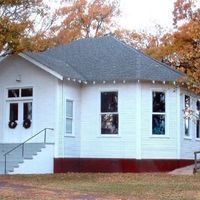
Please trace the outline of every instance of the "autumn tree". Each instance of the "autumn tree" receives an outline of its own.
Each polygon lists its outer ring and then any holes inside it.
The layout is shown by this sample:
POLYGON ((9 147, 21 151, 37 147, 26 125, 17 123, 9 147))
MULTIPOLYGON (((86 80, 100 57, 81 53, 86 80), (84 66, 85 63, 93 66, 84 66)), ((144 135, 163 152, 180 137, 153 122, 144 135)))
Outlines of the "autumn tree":
POLYGON ((147 48, 147 42, 146 37, 147 39, 147 34, 144 32, 138 32, 134 30, 130 30, 122 28, 117 27, 115 31, 114 30, 113 35, 117 38, 130 46, 140 50, 143 50, 147 48))
POLYGON ((143 51, 147 54, 161 61, 166 63, 183 72, 187 74, 187 78, 180 81, 185 84, 187 88, 199 94, 200 94, 200 10, 195 2, 191 0, 177 0, 174 5, 174 9, 173 13, 174 19, 174 31, 172 32, 164 33, 161 27, 157 26, 157 34, 144 34, 143 37, 146 42, 146 47, 141 49, 143 51))
POLYGON ((57 16, 59 16, 61 22, 59 26, 54 26, 54 32, 57 32, 57 43, 66 43, 73 40, 80 38, 95 37, 103 35, 111 31, 115 24, 114 22, 114 18, 119 15, 119 6, 117 0, 107 1, 109 0, 95 0, 91 1, 85 0, 77 0, 71 5, 67 5, 63 6, 57 10, 57 16))
POLYGON ((0 3, 0 48, 1 56, 9 54, 21 52, 27 50, 43 50, 47 44, 45 40, 49 40, 49 36, 47 36, 48 31, 47 31, 52 22, 53 18, 50 21, 47 17, 48 11, 48 6, 44 4, 42 0, 1 0, 0 3))
MULTIPOLYGON (((170 35, 168 42, 162 49, 164 49, 163 53, 163 57, 167 57, 174 56, 174 59, 171 59, 173 63, 171 62, 175 67, 186 73, 187 77, 186 84, 188 88, 197 93, 200 94, 200 10, 194 0, 176 0, 173 13, 174 17, 175 32, 170 35)), ((169 62, 170 64, 170 59, 165 59, 169 62)))
MULTIPOLYGON (((194 3, 197 1, 193 0, 176 0, 174 4, 173 17, 174 24, 173 22, 173 24, 176 28, 180 22, 187 22, 194 19, 196 14, 196 9, 197 5, 194 3)), ((197 11, 198 13, 198 10, 197 11)))

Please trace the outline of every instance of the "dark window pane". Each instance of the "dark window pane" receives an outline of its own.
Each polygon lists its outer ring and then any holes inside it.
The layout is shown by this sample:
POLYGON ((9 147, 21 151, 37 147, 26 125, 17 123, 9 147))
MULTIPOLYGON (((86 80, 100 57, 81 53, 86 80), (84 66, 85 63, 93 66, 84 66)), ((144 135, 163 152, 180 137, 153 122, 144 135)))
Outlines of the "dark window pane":
POLYGON ((8 97, 11 98, 19 97, 19 89, 12 89, 8 90, 8 97))
POLYGON ((10 103, 10 111, 9 120, 12 121, 18 120, 18 103, 10 103))
POLYGON ((28 120, 32 120, 32 102, 26 102, 28 103, 24 103, 23 106, 23 120, 30 119, 28 120))
POLYGON ((101 112, 117 112, 118 110, 118 93, 116 92, 102 92, 101 95, 101 112))
POLYGON ((191 134, 189 132, 190 120, 191 119, 187 118, 185 120, 185 136, 189 136, 191 134))
POLYGON ((154 135, 165 135, 165 115, 153 115, 152 120, 152 130, 154 135))
POLYGON ((118 114, 102 114, 101 117, 101 134, 118 134, 118 114))
POLYGON ((200 113, 200 100, 197 100, 196 107, 197 111, 199 111, 200 113))
POLYGON ((196 138, 200 138, 200 120, 197 120, 196 129, 196 138))
POLYGON ((196 113, 197 117, 196 126, 196 138, 200 138, 200 101, 198 100, 197 99, 196 108, 196 113))
POLYGON ((190 106, 190 96, 186 95, 185 96, 185 108, 189 108, 190 106))
POLYGON ((21 89, 21 97, 29 97, 33 96, 33 89, 31 88, 23 88, 25 89, 21 89))
POLYGON ((163 92, 153 92, 153 112, 165 112, 165 93, 163 92))

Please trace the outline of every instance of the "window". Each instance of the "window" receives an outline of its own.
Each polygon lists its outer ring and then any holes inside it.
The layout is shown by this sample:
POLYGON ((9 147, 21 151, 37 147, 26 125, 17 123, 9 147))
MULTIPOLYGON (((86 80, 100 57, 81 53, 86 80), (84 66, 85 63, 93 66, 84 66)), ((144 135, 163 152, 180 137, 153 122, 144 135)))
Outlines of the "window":
POLYGON ((196 126, 196 138, 200 138, 200 100, 197 100, 196 105, 196 113, 197 117, 196 126))
POLYGON ((14 98, 19 97, 19 89, 12 89, 8 90, 8 98, 14 98))
MULTIPOLYGON (((24 87, 22 88, 13 88, 7 89, 7 96, 8 112, 8 116, 9 124, 14 121, 18 121, 19 125, 20 123, 24 128, 28 128, 31 126, 29 125, 25 125, 30 123, 31 125, 32 121, 32 115, 33 109, 32 111, 33 102, 32 104, 33 92, 33 88, 29 87, 24 87)), ((8 126, 11 128, 12 128, 10 125, 8 126)))
POLYGON ((102 92, 101 95, 101 134, 118 134, 118 126, 119 122, 118 113, 118 92, 102 92))
POLYGON ((31 88, 24 88, 22 89, 21 90, 21 97, 29 97, 33 96, 33 89, 31 88))
MULTIPOLYGON (((186 137, 190 136, 190 117, 185 117, 185 123, 184 121, 185 131, 185 136, 188 136, 186 137)), ((188 108, 189 110, 190 107, 190 96, 186 95, 185 96, 185 100, 184 98, 185 102, 185 106, 184 104, 186 110, 188 108)))
POLYGON ((72 129, 73 115, 73 101, 69 100, 66 100, 66 134, 72 134, 72 129))
POLYGON ((10 121, 14 121, 18 120, 18 103, 10 103, 10 112, 9 119, 10 121))
POLYGON ((152 96, 152 134, 155 135, 165 135, 165 120, 166 116, 165 111, 166 110, 165 105, 165 94, 166 93, 162 92, 153 91, 152 96))
POLYGON ((32 97, 33 95, 33 88, 22 88, 18 89, 8 89, 8 98, 13 98, 28 97, 32 97))
POLYGON ((28 120, 26 119, 32 120, 32 102, 26 102, 24 103, 23 104, 23 120, 28 120))

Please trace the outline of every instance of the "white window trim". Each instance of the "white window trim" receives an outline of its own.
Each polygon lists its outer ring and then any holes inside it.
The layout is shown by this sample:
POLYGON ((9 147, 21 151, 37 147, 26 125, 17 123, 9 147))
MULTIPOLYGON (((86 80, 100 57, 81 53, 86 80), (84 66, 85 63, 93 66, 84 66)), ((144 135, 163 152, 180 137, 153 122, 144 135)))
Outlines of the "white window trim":
MULTIPOLYGON (((32 117, 31 124, 32 122, 31 126, 33 127, 34 121, 35 121, 34 116, 35 111, 33 110, 35 109, 34 96, 35 92, 34 91, 35 86, 33 84, 32 86, 28 85, 24 85, 16 87, 16 86, 9 85, 9 86, 4 87, 4 96, 5 100, 4 104, 4 108, 6 108, 6 104, 10 102, 15 103, 15 102, 18 103, 22 101, 27 102, 27 103, 30 102, 32 103, 32 117), (21 97, 21 89, 25 89, 27 88, 32 88, 33 93, 32 96, 26 97, 21 97), (8 97, 8 90, 12 90, 13 89, 19 89, 19 97, 15 97, 11 98, 8 97)), ((6 116, 4 124, 7 123, 7 118, 6 116)), ((7 109, 3 112, 6 114, 7 114, 7 109)), ((17 123, 19 120, 18 118, 17 123)))
POLYGON ((17 100, 15 101, 26 100, 33 100, 34 96, 34 87, 32 86, 23 86, 21 87, 8 87, 5 89, 5 93, 6 101, 13 101, 17 100), (21 97, 21 91, 22 89, 26 89, 28 88, 32 88, 33 94, 32 96, 25 97, 21 97), (8 91, 10 90, 14 90, 17 89, 19 90, 19 97, 8 97, 8 91))
POLYGON ((170 137, 168 129, 168 102, 167 100, 168 98, 166 90, 159 88, 152 88, 151 91, 151 102, 150 100, 151 104, 150 105, 151 109, 150 126, 150 133, 149 138, 154 138, 169 139, 170 137), (165 115, 165 134, 163 135, 159 135, 153 134, 153 127, 152 123, 153 119, 153 115, 165 115), (163 92, 165 95, 165 112, 153 112, 153 92, 163 92))
POLYGON ((192 136, 184 136, 184 140, 192 140, 192 136))
POLYGON ((74 128, 74 100, 67 98, 65 100, 65 117, 64 115, 65 119, 65 124, 64 122, 65 126, 65 130, 64 128, 65 132, 65 136, 68 137, 75 137, 74 128), (72 117, 67 116, 66 113, 66 105, 67 101, 72 102, 72 117), (72 132, 67 132, 66 129, 66 121, 67 119, 71 119, 72 121, 72 132))
POLYGON ((100 114, 99 115, 99 124, 98 128, 99 126, 98 131, 99 133, 97 137, 100 138, 118 138, 122 137, 120 135, 120 125, 119 121, 120 123, 119 107, 119 91, 116 89, 110 89, 106 90, 106 89, 104 90, 100 90, 99 92, 100 96, 99 107, 100 114), (117 114, 118 116, 118 133, 116 134, 102 134, 101 131, 101 116, 104 114, 117 114), (118 107, 117 112, 101 112, 101 93, 105 93, 103 92, 117 92, 118 98, 118 107))

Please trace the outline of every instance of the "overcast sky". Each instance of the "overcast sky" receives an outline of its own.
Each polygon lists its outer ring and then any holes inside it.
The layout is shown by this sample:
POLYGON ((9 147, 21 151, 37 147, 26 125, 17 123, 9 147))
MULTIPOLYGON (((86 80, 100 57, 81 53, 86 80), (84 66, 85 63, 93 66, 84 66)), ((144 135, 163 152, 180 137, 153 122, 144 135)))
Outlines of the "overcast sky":
MULTIPOLYGON (((152 28, 155 23, 159 24, 167 28, 172 28, 172 13, 174 5, 175 0, 119 0, 120 2, 121 15, 120 17, 119 24, 123 27, 129 29, 134 29, 138 31, 143 30, 147 30, 148 32, 152 32, 153 30, 152 28)), ((60 5, 57 3, 62 0, 45 0, 46 2, 50 2, 51 6, 55 8, 60 5)), ((70 0, 68 1, 72 1, 74 0, 70 0)))
POLYGON ((120 0, 120 3, 122 14, 120 22, 121 26, 125 27, 126 28, 139 30, 144 29, 149 29, 149 32, 150 31, 153 24, 157 23, 170 28, 172 25, 172 13, 175 0, 120 0))

